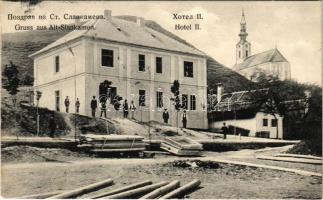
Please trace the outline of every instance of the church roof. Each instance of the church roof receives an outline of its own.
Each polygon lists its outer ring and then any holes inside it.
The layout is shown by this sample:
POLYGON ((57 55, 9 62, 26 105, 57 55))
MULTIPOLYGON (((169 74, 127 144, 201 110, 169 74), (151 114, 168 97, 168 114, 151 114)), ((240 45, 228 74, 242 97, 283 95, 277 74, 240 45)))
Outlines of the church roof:
POLYGON ((238 64, 237 63, 234 67, 235 70, 239 70, 247 68, 261 64, 271 62, 288 62, 286 58, 281 54, 277 48, 260 53, 256 54, 246 58, 242 63, 238 64))
POLYGON ((205 53, 193 47, 178 41, 162 33, 147 27, 144 25, 141 26, 136 24, 136 22, 132 22, 112 17, 109 20, 105 19, 90 20, 82 26, 94 26, 94 30, 75 30, 71 32, 40 50, 31 55, 32 56, 39 54, 58 46, 66 44, 69 41, 85 36, 93 38, 107 40, 107 41, 123 43, 142 46, 150 48, 154 48, 158 49, 178 52, 183 53, 192 54, 202 56, 206 56, 205 53))

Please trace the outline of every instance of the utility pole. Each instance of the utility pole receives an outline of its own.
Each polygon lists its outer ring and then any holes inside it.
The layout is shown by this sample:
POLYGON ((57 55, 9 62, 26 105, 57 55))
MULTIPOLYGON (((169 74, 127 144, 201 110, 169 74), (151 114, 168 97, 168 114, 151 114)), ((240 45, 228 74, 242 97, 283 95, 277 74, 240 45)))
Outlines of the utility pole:
POLYGON ((37 114, 36 119, 36 127, 37 125, 36 130, 37 136, 39 136, 40 129, 39 120, 39 101, 42 95, 43 94, 39 91, 36 91, 36 102, 37 100, 36 111, 37 114))

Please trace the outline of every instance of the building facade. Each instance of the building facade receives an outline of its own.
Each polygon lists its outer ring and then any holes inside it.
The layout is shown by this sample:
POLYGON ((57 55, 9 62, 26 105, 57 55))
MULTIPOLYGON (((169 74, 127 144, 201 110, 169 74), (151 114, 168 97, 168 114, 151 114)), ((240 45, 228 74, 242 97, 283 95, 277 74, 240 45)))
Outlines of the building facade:
POLYGON ((260 74, 264 74, 278 77, 281 80, 289 80, 291 77, 291 71, 290 64, 288 61, 281 53, 277 48, 272 49, 267 51, 252 55, 251 52, 251 43, 246 40, 248 34, 246 31, 246 22, 244 12, 242 12, 242 19, 240 25, 241 29, 239 34, 240 40, 236 46, 236 63, 233 67, 233 69, 250 80, 256 82, 260 74))
POLYGON ((263 109, 264 102, 254 101, 254 98, 260 94, 258 93, 265 93, 269 90, 263 89, 247 91, 239 91, 230 93, 222 94, 223 87, 220 83, 217 88, 217 94, 209 97, 212 99, 210 109, 208 114, 209 128, 210 129, 220 130, 224 123, 229 127, 230 133, 234 134, 241 134, 247 136, 257 137, 274 138, 283 139, 284 134, 283 125, 283 121, 284 117, 279 115, 278 113, 270 114, 263 109))
MULTIPOLYGON (((132 100, 136 106, 135 119, 141 121, 163 121, 162 116, 163 109, 167 108, 170 114, 170 124, 175 126, 177 123, 181 124, 181 118, 176 123, 176 113, 171 99, 173 95, 170 88, 175 79, 180 83, 181 100, 187 103, 185 108, 188 112, 188 128, 207 128, 207 118, 205 97, 207 92, 206 55, 202 52, 188 45, 179 42, 159 32, 145 26, 143 18, 138 18, 136 22, 131 22, 111 17, 111 11, 105 11, 105 19, 93 20, 85 24, 94 26, 95 30, 73 31, 32 55, 34 63, 35 90, 43 92, 40 106, 59 111, 65 111, 64 99, 68 96, 70 103, 70 112, 74 114, 76 97, 80 102, 80 114, 91 116, 91 100, 94 95, 99 102, 99 84, 106 80, 111 81, 110 98, 117 95, 123 98, 121 105, 126 98, 130 106, 132 100)), ((108 104, 108 117, 121 116, 121 112, 115 111, 112 104, 108 104)), ((97 117, 100 112, 97 108, 97 117)))
MULTIPOLYGON (((282 117, 278 115, 276 117, 277 119, 272 115, 260 111, 256 113, 255 114, 255 115, 249 118, 244 119, 239 117, 235 119, 235 118, 228 119, 216 121, 211 122, 209 126, 210 129, 220 129, 223 125, 223 123, 226 123, 226 126, 232 126, 238 128, 236 129, 242 128, 248 130, 249 130, 248 136, 255 137, 261 137, 270 138, 277 139, 275 138, 282 139, 283 139, 283 117, 282 117)), ((235 134, 239 134, 239 130, 237 130, 235 134)))

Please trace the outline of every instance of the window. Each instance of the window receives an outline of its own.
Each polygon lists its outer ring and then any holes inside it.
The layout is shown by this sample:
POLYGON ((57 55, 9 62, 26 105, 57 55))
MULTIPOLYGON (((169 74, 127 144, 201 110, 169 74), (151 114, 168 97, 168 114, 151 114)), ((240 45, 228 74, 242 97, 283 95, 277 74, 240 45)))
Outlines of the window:
POLYGON ((268 119, 263 119, 263 126, 266 127, 268 126, 268 119))
POLYGON ((162 73, 162 57, 156 57, 156 73, 162 73))
POLYGON ((59 56, 55 56, 55 71, 56 73, 59 72, 60 68, 60 60, 59 56))
POLYGON ((248 57, 248 50, 246 50, 246 57, 248 57))
POLYGON ((195 95, 190 95, 190 110, 196 110, 196 99, 195 95))
POLYGON ((146 91, 144 90, 139 90, 139 106, 145 106, 145 95, 146 91))
POLYGON ((239 51, 239 59, 241 56, 241 51, 239 51))
POLYGON ((107 67, 113 67, 113 51, 111 50, 106 49, 102 49, 101 52, 101 65, 107 67))
POLYGON ((58 91, 55 91, 55 110, 59 112, 60 110, 60 91, 56 90, 58 91))
POLYGON ((277 127, 277 119, 272 119, 271 122, 271 126, 273 127, 277 127))
POLYGON ((193 77, 193 62, 184 61, 184 77, 193 77))
POLYGON ((138 57, 138 61, 139 71, 145 71, 145 55, 139 54, 138 57))
POLYGON ((157 103, 156 101, 157 108, 162 108, 163 106, 163 92, 157 91, 156 96, 156 97, 157 103))
POLYGON ((188 95, 184 94, 182 94, 182 108, 186 110, 188 109, 188 95))

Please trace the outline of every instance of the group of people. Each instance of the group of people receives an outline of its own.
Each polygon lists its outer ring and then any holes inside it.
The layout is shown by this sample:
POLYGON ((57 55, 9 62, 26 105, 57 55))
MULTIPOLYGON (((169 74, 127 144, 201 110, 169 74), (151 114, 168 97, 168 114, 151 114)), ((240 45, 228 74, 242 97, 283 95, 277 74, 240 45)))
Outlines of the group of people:
MULTIPOLYGON (((129 107, 127 99, 125 99, 123 105, 122 110, 123 108, 123 117, 128 119, 129 109, 131 113, 131 118, 134 119, 134 111, 136 110, 136 106, 135 106, 133 101, 132 100, 129 107)), ((96 109, 98 108, 98 101, 97 101, 95 96, 94 95, 91 101, 91 105, 92 117, 95 117, 96 113, 96 109)), ((100 109, 101 113, 100 112, 100 116, 101 118, 103 114, 106 119, 107 114, 106 116, 107 106, 107 102, 105 101, 101 101, 99 105, 100 105, 100 109)))
MULTIPOLYGON (((69 112, 70 101, 68 96, 67 95, 64 101, 64 102, 66 113, 70 113, 69 112)), ((80 103, 79 99, 77 98, 75 103, 76 113, 79 113, 80 103)))
MULTIPOLYGON (((122 110, 123 108, 123 117, 128 119, 129 111, 131 112, 131 119, 134 119, 134 113, 136 109, 136 107, 133 100, 131 102, 129 107, 128 102, 126 98, 123 103, 122 110)), ((99 104, 100 110, 100 117, 104 116, 105 119, 107 116, 106 112, 107 110, 107 102, 102 100, 99 104)), ((92 117, 96 117, 96 111, 98 107, 98 102, 95 95, 92 99, 91 101, 91 105, 92 117)), ((169 113, 167 109, 165 108, 163 112, 162 116, 164 123, 168 124, 169 117, 169 113)), ((187 128, 187 114, 186 110, 184 110, 182 116, 182 120, 183 128, 187 128)), ((69 112, 70 101, 68 96, 65 97, 64 103, 66 111, 66 113, 70 113, 69 112)), ((76 113, 79 113, 80 103, 79 99, 77 97, 75 104, 76 113)))
MULTIPOLYGON (((184 110, 182 116, 182 127, 185 128, 187 127, 187 114, 186 110, 184 110)), ((168 124, 169 116, 169 114, 166 108, 165 108, 162 116, 163 116, 164 123, 168 124)))

